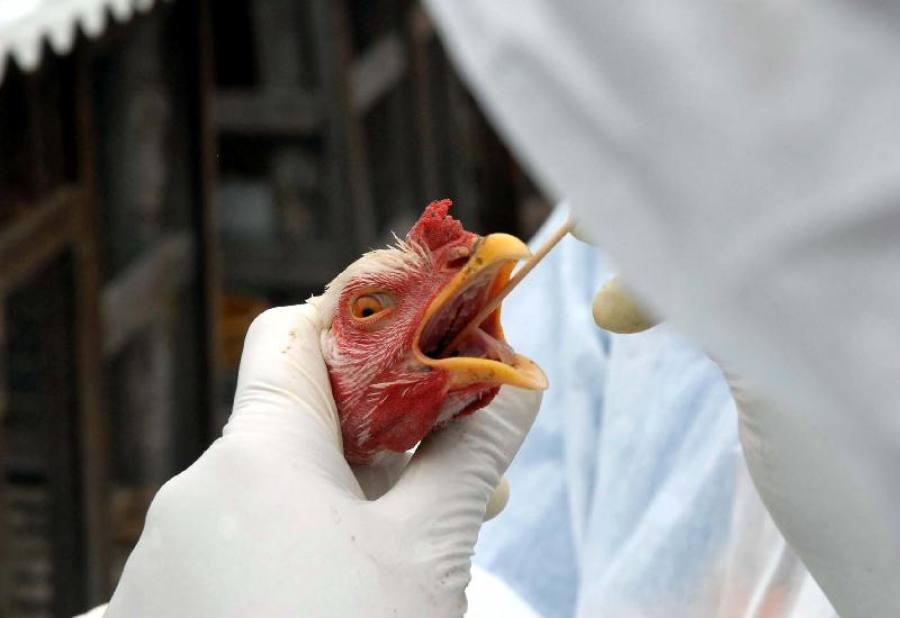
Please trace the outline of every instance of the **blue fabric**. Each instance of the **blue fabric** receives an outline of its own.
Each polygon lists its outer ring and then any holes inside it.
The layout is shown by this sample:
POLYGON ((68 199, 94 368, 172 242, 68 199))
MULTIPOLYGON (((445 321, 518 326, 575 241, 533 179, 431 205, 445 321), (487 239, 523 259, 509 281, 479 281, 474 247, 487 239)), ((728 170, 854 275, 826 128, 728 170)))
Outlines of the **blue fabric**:
MULTIPOLYGON (((545 616, 600 615, 597 608, 675 606, 702 592, 705 578, 728 531, 739 452, 735 410, 727 387, 717 367, 700 352, 661 325, 638 335, 612 335, 595 327, 590 311, 593 294, 613 273, 612 265, 595 249, 568 236, 505 302, 503 319, 506 336, 516 349, 539 362, 551 381, 538 420, 507 475, 512 490, 509 505, 502 515, 483 527, 476 549, 475 562, 501 578, 545 616)), ((566 213, 557 210, 533 243, 537 244, 564 221, 566 213)))

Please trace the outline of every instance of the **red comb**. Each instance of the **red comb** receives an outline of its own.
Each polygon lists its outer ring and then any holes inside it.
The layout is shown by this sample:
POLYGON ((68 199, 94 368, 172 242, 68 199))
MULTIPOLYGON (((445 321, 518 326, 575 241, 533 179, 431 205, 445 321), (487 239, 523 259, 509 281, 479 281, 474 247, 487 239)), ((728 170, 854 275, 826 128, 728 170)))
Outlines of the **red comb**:
POLYGON ((461 237, 465 232, 461 223, 448 214, 449 209, 452 204, 450 199, 436 200, 429 204, 417 222, 407 235, 407 239, 425 246, 433 251, 461 237))

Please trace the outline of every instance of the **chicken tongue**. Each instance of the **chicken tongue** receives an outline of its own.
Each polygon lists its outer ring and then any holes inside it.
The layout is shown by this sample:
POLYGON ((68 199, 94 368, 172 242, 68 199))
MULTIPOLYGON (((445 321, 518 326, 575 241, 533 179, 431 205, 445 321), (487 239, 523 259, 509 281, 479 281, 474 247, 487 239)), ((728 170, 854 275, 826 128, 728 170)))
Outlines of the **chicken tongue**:
POLYGON ((497 339, 482 329, 479 328, 474 330, 470 336, 459 347, 456 352, 459 356, 468 357, 480 357, 492 360, 496 360, 509 365, 514 365, 516 359, 515 354, 510 346, 504 342, 497 339))
POLYGON ((487 302, 468 324, 460 331, 446 347, 440 356, 447 356, 458 350, 465 340, 471 337, 472 333, 497 309, 503 300, 548 253, 570 232, 574 229, 574 222, 570 219, 554 232, 554 234, 537 249, 528 260, 524 262, 503 288, 487 302))

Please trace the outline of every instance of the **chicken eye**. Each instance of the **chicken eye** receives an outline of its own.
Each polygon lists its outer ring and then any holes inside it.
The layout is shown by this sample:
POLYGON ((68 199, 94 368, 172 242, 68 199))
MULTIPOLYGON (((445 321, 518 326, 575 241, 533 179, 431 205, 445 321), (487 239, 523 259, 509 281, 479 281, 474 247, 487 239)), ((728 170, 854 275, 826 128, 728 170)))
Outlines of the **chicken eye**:
POLYGON ((366 319, 375 316, 384 311, 393 305, 393 300, 389 295, 382 293, 377 293, 373 294, 367 294, 356 297, 351 303, 351 312, 353 316, 358 319, 366 319))

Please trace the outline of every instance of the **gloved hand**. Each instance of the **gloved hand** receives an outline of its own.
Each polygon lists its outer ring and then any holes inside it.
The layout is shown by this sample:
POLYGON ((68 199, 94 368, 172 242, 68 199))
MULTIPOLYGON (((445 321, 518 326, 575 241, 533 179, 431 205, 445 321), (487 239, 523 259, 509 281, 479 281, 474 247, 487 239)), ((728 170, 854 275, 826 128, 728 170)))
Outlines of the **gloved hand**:
POLYGON ((506 387, 490 406, 427 437, 397 480, 378 500, 368 500, 365 495, 379 495, 394 481, 391 471, 367 469, 357 477, 344 459, 337 416, 319 346, 320 322, 314 303, 268 311, 255 320, 246 339, 232 416, 223 434, 191 467, 162 487, 149 509, 143 534, 130 557, 106 614, 109 618, 214 617, 461 616, 466 608, 465 589, 470 577, 470 558, 489 499, 534 419, 540 403, 540 394, 506 387))

